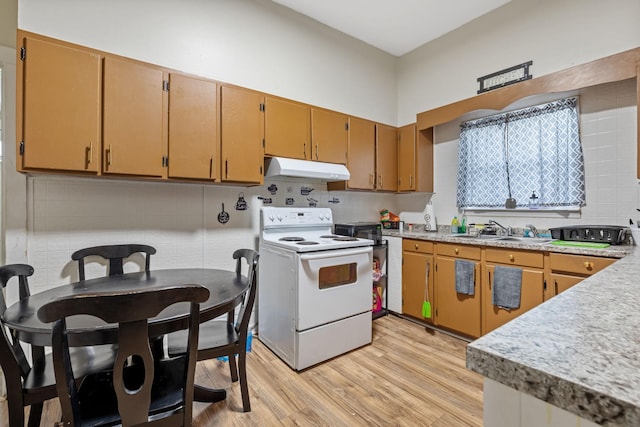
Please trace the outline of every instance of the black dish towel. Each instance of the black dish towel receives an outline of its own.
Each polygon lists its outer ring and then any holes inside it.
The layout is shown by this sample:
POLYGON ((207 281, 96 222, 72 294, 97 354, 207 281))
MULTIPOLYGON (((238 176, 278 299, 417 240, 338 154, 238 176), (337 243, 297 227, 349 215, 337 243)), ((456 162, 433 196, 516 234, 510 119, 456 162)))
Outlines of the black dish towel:
POLYGON ((522 269, 513 267, 495 266, 494 271, 494 276, 492 294, 492 304, 505 309, 515 309, 520 307, 522 280, 522 269))
POLYGON ((474 295, 475 291, 475 262, 463 260, 455 260, 455 287, 457 293, 468 295, 474 295))

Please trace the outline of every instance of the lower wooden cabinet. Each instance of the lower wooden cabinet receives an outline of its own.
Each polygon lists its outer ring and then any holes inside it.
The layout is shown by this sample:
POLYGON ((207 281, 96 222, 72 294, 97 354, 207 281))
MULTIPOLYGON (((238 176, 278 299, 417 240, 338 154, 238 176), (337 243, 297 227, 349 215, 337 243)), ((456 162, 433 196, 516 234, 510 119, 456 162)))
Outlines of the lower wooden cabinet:
POLYGON ((436 247, 435 298, 435 325, 475 338, 481 336, 481 294, 479 284, 481 266, 480 262, 481 256, 481 247, 443 243, 438 243, 436 247), (474 295, 456 293, 456 259, 470 260, 475 264, 474 273, 474 295))
POLYGON ((597 257, 581 255, 550 253, 549 258, 551 288, 549 290, 552 296, 556 295, 568 289, 593 274, 594 274, 610 265, 618 259, 613 258, 597 257))
POLYGON ((419 240, 403 239, 402 246, 403 253, 402 262, 402 313, 429 323, 433 323, 434 290, 433 243, 419 240), (426 300, 432 305, 432 313, 431 318, 425 318, 422 314, 422 306, 426 300))

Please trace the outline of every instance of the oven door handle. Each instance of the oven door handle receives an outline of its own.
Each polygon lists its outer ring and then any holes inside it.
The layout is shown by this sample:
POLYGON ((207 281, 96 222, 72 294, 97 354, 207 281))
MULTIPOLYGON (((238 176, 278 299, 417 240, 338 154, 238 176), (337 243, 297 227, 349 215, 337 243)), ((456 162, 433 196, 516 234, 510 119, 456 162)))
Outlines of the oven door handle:
POLYGON ((371 251, 373 249, 369 246, 358 249, 331 250, 322 251, 321 253, 300 255, 300 260, 302 261, 322 259, 329 258, 334 258, 337 256, 341 256, 354 255, 365 254, 371 251))

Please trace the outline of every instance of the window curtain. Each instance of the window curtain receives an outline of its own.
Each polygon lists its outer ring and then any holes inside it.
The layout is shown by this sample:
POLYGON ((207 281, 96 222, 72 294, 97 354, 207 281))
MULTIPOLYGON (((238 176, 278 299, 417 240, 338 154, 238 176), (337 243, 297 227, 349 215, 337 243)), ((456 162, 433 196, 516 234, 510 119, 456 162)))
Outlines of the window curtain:
POLYGON ((584 164, 579 132, 577 101, 575 97, 517 111, 462 123, 458 150, 457 205, 461 208, 504 208, 506 199, 511 196, 517 200, 516 208, 527 208, 533 191, 538 196, 537 203, 542 208, 580 207, 585 205, 584 164))

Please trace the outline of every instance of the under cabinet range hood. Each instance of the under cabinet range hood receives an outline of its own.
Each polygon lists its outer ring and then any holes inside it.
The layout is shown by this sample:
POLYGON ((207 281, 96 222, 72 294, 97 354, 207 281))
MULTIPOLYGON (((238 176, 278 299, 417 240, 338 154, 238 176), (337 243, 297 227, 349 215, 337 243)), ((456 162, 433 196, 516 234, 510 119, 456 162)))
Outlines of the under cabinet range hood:
POLYGON ((350 179, 350 174, 347 168, 343 164, 338 164, 278 157, 274 157, 267 160, 268 164, 266 171, 265 177, 272 177, 281 176, 312 179, 326 181, 345 181, 350 179))

